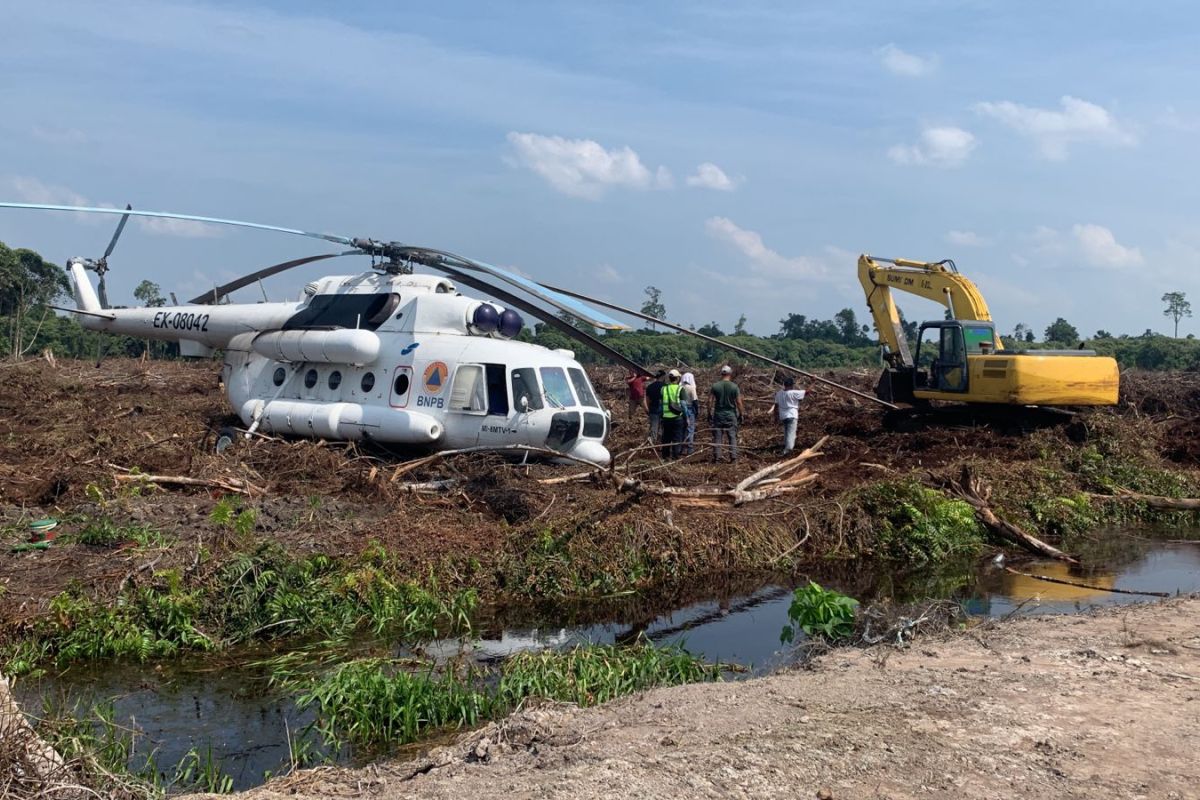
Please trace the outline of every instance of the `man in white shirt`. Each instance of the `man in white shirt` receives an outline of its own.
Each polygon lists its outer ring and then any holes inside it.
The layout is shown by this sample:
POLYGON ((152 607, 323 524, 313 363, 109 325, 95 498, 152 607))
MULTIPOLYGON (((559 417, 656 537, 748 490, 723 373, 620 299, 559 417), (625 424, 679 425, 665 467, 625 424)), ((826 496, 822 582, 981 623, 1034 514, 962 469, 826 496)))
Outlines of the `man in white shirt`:
POLYGON ((789 454, 794 450, 797 428, 799 406, 805 395, 805 390, 795 388, 795 379, 788 375, 783 382, 783 389, 776 393, 772 413, 777 412, 779 420, 783 428, 784 440, 783 454, 789 454))

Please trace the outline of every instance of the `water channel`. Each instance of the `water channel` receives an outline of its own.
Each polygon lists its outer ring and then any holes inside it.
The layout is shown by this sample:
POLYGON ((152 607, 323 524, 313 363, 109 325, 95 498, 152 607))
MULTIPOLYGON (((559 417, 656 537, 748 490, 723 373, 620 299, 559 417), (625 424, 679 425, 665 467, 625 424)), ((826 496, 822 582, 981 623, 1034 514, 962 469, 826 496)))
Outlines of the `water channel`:
MULTIPOLYGON (((1151 601, 1155 598, 1104 591, 1114 589, 1176 594, 1200 591, 1200 542, 1174 540, 1169 532, 1127 528, 1093 532, 1088 548, 1079 549, 1084 566, 1070 570, 1061 562, 1019 559, 999 566, 990 558, 902 575, 861 569, 861 565, 815 567, 807 574, 785 579, 761 576, 665 611, 655 611, 643 602, 614 607, 608 623, 576 624, 560 619, 530 617, 530 612, 499 613, 473 642, 437 642, 425 649, 428 654, 446 656, 466 652, 470 657, 489 662, 522 650, 631 641, 642 635, 658 644, 680 643, 704 658, 751 666, 749 674, 761 674, 788 664, 790 651, 780 647, 779 633, 786 621, 793 588, 812 579, 868 602, 887 600, 910 602, 932 598, 953 599, 972 615, 1067 614, 1099 606, 1151 601), (1012 574, 1005 566, 1027 573, 1089 584, 1094 588, 1081 588, 1012 574)), ((159 764, 174 765, 191 749, 210 753, 240 789, 260 784, 266 771, 280 772, 289 762, 289 744, 311 720, 287 699, 269 694, 262 670, 244 665, 201 659, 184 659, 159 665, 119 664, 100 668, 74 667, 63 675, 17 684, 18 699, 33 714, 46 701, 89 707, 95 701, 111 700, 117 722, 140 733, 140 757, 153 750, 159 764)))

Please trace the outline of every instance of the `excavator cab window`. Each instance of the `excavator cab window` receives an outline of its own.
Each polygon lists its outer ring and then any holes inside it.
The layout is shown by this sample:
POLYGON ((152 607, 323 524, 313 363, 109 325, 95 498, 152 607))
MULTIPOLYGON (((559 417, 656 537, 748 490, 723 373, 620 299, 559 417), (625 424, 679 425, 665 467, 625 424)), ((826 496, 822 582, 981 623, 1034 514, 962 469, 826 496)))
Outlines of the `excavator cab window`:
POLYGON ((935 366, 935 374, 936 388, 943 391, 962 392, 967 389, 967 367, 963 329, 957 325, 948 325, 941 328, 939 354, 935 366))
POLYGON ((916 363, 918 367, 917 387, 950 392, 965 392, 967 388, 967 369, 966 348, 962 326, 956 322, 934 322, 923 325, 920 332, 916 363))

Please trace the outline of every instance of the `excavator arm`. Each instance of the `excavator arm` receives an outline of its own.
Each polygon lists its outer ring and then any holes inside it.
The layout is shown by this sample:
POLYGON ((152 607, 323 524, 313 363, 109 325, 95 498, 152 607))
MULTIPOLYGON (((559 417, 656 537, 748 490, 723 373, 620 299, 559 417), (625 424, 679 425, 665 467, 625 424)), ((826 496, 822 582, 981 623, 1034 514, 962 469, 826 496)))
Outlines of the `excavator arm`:
MULTIPOLYGON (((895 367, 912 367, 913 359, 902 326, 898 309, 892 294, 892 288, 908 292, 941 304, 949 309, 952 318, 965 320, 992 321, 985 300, 972 282, 958 273, 953 261, 925 262, 903 259, 878 258, 863 254, 858 260, 858 274, 881 341, 888 349, 887 359, 895 367)), ((994 341, 994 350, 1003 350, 998 334, 994 341)))

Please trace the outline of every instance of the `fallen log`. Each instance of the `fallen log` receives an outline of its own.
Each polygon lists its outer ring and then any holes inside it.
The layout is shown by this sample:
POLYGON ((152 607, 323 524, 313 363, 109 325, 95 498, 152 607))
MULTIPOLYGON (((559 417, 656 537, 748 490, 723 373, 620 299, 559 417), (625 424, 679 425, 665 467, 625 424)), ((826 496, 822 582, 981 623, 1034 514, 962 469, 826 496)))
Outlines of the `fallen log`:
POLYGON ((1164 510, 1195 511, 1200 510, 1200 499, 1194 498, 1176 498, 1138 493, 1118 487, 1112 495, 1092 494, 1088 495, 1101 500, 1132 502, 1142 502, 1153 508, 1164 510))
POLYGON ((681 505, 709 507, 715 507, 731 503, 735 506, 770 499, 799 490, 816 479, 819 475, 803 467, 806 461, 822 454, 819 449, 827 437, 823 438, 796 456, 760 469, 729 489, 718 487, 678 487, 647 483, 640 479, 613 474, 614 484, 618 492, 628 492, 640 495, 654 495, 667 497, 681 505))
POLYGON ((266 492, 259 487, 241 479, 231 477, 206 479, 187 476, 157 475, 138 473, 118 473, 113 476, 117 483, 131 483, 135 482, 159 485, 165 484, 197 486, 220 489, 225 491, 252 496, 262 495, 266 492))
POLYGON ((1011 523, 1000 519, 991 508, 989 504, 992 489, 989 485, 974 477, 968 467, 964 467, 959 480, 946 479, 943 487, 956 497, 972 506, 977 521, 995 535, 1001 538, 1036 554, 1074 564, 1080 563, 1077 559, 1032 536, 1011 523))
POLYGON ((15 794, 32 797, 37 796, 74 798, 83 796, 82 788, 70 785, 62 780, 69 775, 65 760, 51 745, 37 735, 13 699, 8 680, 0 675, 0 746, 6 761, 0 769, 0 781, 15 794))

